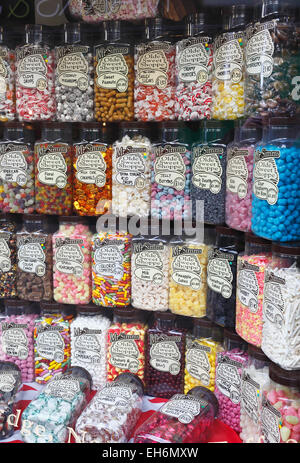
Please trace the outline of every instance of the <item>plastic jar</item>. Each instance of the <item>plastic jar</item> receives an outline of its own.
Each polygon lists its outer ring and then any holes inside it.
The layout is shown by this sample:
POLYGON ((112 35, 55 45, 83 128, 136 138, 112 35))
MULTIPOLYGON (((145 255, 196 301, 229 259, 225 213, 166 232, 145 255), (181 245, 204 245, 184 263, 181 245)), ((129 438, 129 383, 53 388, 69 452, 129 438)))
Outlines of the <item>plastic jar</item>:
POLYGON ((300 301, 300 248, 298 242, 298 247, 288 243, 281 245, 277 243, 273 243, 272 248, 272 261, 267 268, 265 272, 263 310, 262 349, 267 356, 275 363, 281 367, 288 370, 295 369, 300 369, 300 359, 299 355, 300 341, 300 333, 299 329, 300 325, 299 313, 300 301))
POLYGON ((218 402, 213 393, 205 388, 199 386, 189 391, 187 395, 181 394, 176 394, 157 411, 153 414, 142 424, 136 430, 134 436, 134 443, 174 443, 178 444, 189 443, 206 443, 208 439, 208 433, 213 422, 218 413, 218 402))
POLYGON ((57 120, 63 122, 71 122, 92 121, 94 116, 93 73, 93 57, 91 47, 87 45, 87 39, 81 24, 75 24, 69 23, 64 25, 64 43, 55 48, 56 65, 55 74, 56 78, 55 85, 55 91, 57 107, 57 120))
POLYGON ((151 216, 161 219, 169 219, 182 220, 182 218, 188 218, 191 216, 190 199, 191 157, 191 153, 188 145, 185 141, 184 127, 179 123, 170 121, 162 124, 162 132, 160 142, 153 145, 152 153, 151 157, 152 161, 151 172, 151 216))
POLYGON ((176 321, 176 315, 162 312, 156 312, 153 326, 148 328, 146 346, 146 370, 145 374, 146 390, 147 394, 155 397, 170 398, 176 393, 180 394, 183 393, 184 381, 184 373, 185 331, 178 328, 176 321))
POLYGON ((145 369, 145 336, 147 327, 142 319, 142 315, 136 310, 129 308, 116 308, 114 312, 113 324, 109 328, 107 336, 107 378, 108 382, 113 381, 120 373, 127 372, 135 374, 145 383, 144 379, 145 369))
POLYGON ((220 120, 228 120, 237 119, 244 115, 244 56, 245 34, 245 26, 248 20, 247 8, 246 4, 238 4, 229 7, 223 11, 223 32, 214 38, 213 51, 213 63, 212 96, 212 118, 220 120))
POLYGON ((17 256, 17 294, 20 299, 37 302, 44 301, 48 301, 52 300, 53 293, 52 276, 52 239, 49 233, 49 225, 46 217, 41 215, 25 215, 23 218, 23 228, 16 234, 17 256))
POLYGON ((16 111, 15 78, 16 71, 15 60, 15 53, 11 48, 6 38, 4 38, 4 31, 3 27, 0 27, 0 61, 1 65, 0 76, 0 84, 1 88, 0 97, 0 121, 4 122, 15 119, 16 111))
POLYGON ((4 316, 1 320, 1 325, 0 360, 14 362, 20 369, 22 378, 22 382, 31 382, 35 380, 34 369, 34 357, 33 334, 35 321, 38 317, 39 307, 23 301, 11 300, 6 299, 5 302, 5 311, 4 316))
POLYGON ((77 214, 85 216, 93 216, 110 212, 112 196, 112 149, 110 143, 109 135, 104 127, 101 129, 98 123, 85 123, 80 126, 79 137, 79 142, 74 144, 74 161, 73 165, 74 169, 73 208, 77 214))
POLYGON ((83 437, 83 442, 90 443, 127 443, 141 414, 143 391, 143 384, 138 377, 130 373, 121 373, 113 382, 106 384, 102 390, 98 391, 91 401, 80 416, 76 424, 76 434, 83 437))
POLYGON ((56 375, 60 375, 66 371, 70 366, 71 358, 70 329, 70 325, 74 316, 74 311, 71 307, 56 303, 41 303, 41 316, 35 321, 34 336, 35 368, 35 381, 40 384, 45 384, 56 375))
POLYGON ((215 245, 208 253, 207 276, 207 317, 216 323, 227 328, 235 330, 236 308, 236 288, 237 266, 238 253, 244 249, 243 237, 242 233, 226 227, 218 226, 216 229, 217 235, 215 245))
POLYGON ((263 441, 267 443, 300 443, 300 434, 299 430, 300 418, 300 371, 286 371, 271 362, 269 370, 270 381, 263 391, 261 422, 263 441))
POLYGON ((47 385, 45 389, 30 403, 22 415, 21 433, 25 443, 65 443, 70 435, 70 428, 74 425, 79 415, 86 406, 92 385, 92 379, 89 373, 85 369, 78 367, 70 367, 67 372, 58 377, 53 378, 47 385), (28 428, 27 422, 31 422, 31 426, 28 428))
POLYGON ((224 329, 224 351, 217 354, 216 367, 215 394, 219 402, 219 419, 237 432, 241 432, 240 419, 241 386, 243 369, 247 366, 248 361, 247 345, 235 332, 224 329))
POLYGON ((16 412, 15 406, 14 404, 17 392, 22 383, 21 378, 21 373, 18 366, 11 362, 0 362, 0 377, 1 381, 0 386, 0 441, 8 438, 14 433, 15 429, 9 418, 13 414, 16 412))
POLYGON ((94 52, 95 76, 95 119, 98 121, 107 121, 111 122, 122 121, 130 121, 134 119, 134 65, 133 48, 131 44, 128 40, 128 32, 125 27, 123 22, 117 21, 109 21, 104 23, 104 38, 99 45, 95 45, 94 52))
POLYGON ((166 311, 169 307, 168 303, 169 295, 169 280, 168 276, 169 270, 169 249, 165 237, 150 236, 144 236, 134 237, 132 241, 131 268, 131 302, 133 306, 138 309, 156 311, 166 311))
POLYGON ((200 319, 195 319, 192 333, 188 333, 186 339, 185 364, 184 392, 185 394, 191 389, 197 386, 203 386, 214 392, 215 387, 215 374, 217 353, 223 351, 223 329, 204 318, 200 319))
POLYGON ((134 108, 135 118, 140 121, 155 121, 174 120, 176 117, 175 109, 176 97, 176 86, 175 45, 171 42, 167 32, 168 28, 167 21, 158 17, 153 19, 147 19, 145 22, 145 31, 144 42, 135 46, 135 85, 134 94, 135 106, 134 108))
POLYGON ((269 383, 269 367, 270 361, 259 348, 249 345, 248 350, 249 358, 247 367, 243 370, 241 390, 241 401, 240 422, 241 430, 240 437, 244 443, 260 443, 262 434, 261 425, 261 416, 263 393, 269 383))
POLYGON ((271 243, 250 233, 246 233, 245 238, 245 251, 238 256, 237 279, 236 304, 236 331, 244 340, 253 345, 260 347, 262 338, 264 281, 266 267, 271 263, 271 243))
POLYGON ((290 2, 282 2, 278 0, 262 0, 256 22, 248 26, 246 30, 247 42, 245 50, 245 112, 247 116, 262 117, 268 115, 277 117, 286 116, 294 116, 300 110, 299 100, 297 96, 299 69, 299 38, 295 32, 295 9, 290 2))
POLYGON ((193 143, 191 163, 192 167, 191 195, 193 214, 193 218, 196 218, 197 208, 204 211, 204 222, 210 224, 221 224, 225 222, 225 205, 226 183, 226 163, 227 153, 226 146, 231 139, 232 133, 233 123, 226 121, 203 121, 199 136, 200 142, 193 143), (197 204, 198 199, 200 204, 197 204))
POLYGON ((227 146, 226 186, 225 219, 226 224, 230 227, 248 233, 251 229, 251 213, 253 169, 254 157, 254 146, 261 138, 261 131, 260 127, 251 121, 237 120, 235 126, 234 141, 227 146))
POLYGON ((91 301, 92 293, 91 262, 91 247, 92 233, 90 232, 88 223, 86 219, 82 217, 59 217, 59 229, 53 236, 52 240, 53 244, 53 272, 54 300, 61 303, 68 304, 87 304, 91 301))
POLYGON ((71 324, 71 366, 79 366, 87 369, 91 375, 93 382, 93 388, 98 389, 102 388, 106 382, 106 373, 107 351, 106 347, 107 341, 107 331, 110 325, 110 320, 104 316, 99 308, 90 304, 91 305, 77 306, 77 317, 71 324))
POLYGON ((0 290, 0 299, 5 298, 15 298, 17 295, 16 279, 17 275, 17 261, 16 234, 17 225, 12 215, 6 214, 0 214, 0 290))
POLYGON ((3 212, 14 213, 30 213, 34 212, 34 204, 35 200, 34 195, 34 162, 33 147, 29 140, 27 135, 24 130, 22 124, 17 122, 7 122, 4 128, 3 138, 0 142, 0 207, 3 212))
POLYGON ((176 92, 176 113, 178 120, 183 120, 187 121, 194 120, 210 119, 211 115, 212 91, 213 42, 212 31, 207 12, 203 11, 189 15, 186 20, 185 31, 185 38, 176 44, 176 79, 177 83, 176 92))
POLYGON ((264 126, 263 141, 256 148, 254 160, 253 187, 252 212, 252 231, 259 236, 276 241, 294 241, 300 239, 300 179, 297 174, 300 152, 300 144, 297 138, 299 134, 299 120, 288 118, 271 118, 268 125, 264 126))
POLYGON ((55 87, 55 58, 52 46, 48 41, 48 33, 46 33, 42 25, 25 25, 25 39, 24 43, 16 48, 16 108, 19 121, 34 121, 55 120, 56 114, 55 87))
POLYGON ((152 147, 148 135, 149 130, 142 124, 138 124, 134 123, 121 123, 120 140, 113 143, 112 172, 112 213, 120 217, 126 217, 130 215, 134 215, 147 218, 150 213, 151 181, 151 153, 152 147))
POLYGON ((113 232, 106 232, 102 231, 94 235, 92 239, 92 299, 94 304, 106 307, 111 307, 126 306, 130 303, 131 295, 131 236, 126 232, 119 231, 113 232))
POLYGON ((42 129, 42 139, 35 144, 35 182, 36 212, 51 215, 70 215, 72 212, 72 187, 73 177, 72 173, 73 151, 71 144, 71 127, 56 122, 51 124, 43 124, 42 129))

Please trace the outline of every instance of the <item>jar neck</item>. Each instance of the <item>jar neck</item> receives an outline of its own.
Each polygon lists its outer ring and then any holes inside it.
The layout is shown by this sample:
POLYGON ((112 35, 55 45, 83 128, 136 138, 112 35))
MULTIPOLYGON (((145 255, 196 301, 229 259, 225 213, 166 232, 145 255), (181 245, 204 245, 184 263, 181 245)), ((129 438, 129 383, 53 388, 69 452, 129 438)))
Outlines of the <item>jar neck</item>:
POLYGON ((69 23, 64 25, 64 38, 65 44, 76 44, 81 42, 81 35, 82 37, 81 30, 81 26, 79 23, 75 24, 69 23))
POLYGON ((52 142, 61 141, 63 140, 63 134, 62 129, 58 128, 49 128, 47 127, 42 129, 42 138, 43 142, 45 140, 52 142))
POLYGON ((233 5, 231 8, 231 12, 228 14, 224 16, 223 25, 223 29, 226 31, 239 29, 244 27, 246 22, 246 6, 244 5, 233 5))
POLYGON ((248 255, 264 255, 271 252, 271 243, 268 243, 262 244, 250 242, 246 240, 245 245, 245 254, 248 255))
POLYGON ((165 331, 169 331, 173 329, 175 329, 175 321, 173 320, 169 320, 159 319, 159 317, 156 321, 156 327, 160 330, 165 331))
POLYGON ((104 22, 104 41, 112 43, 121 41, 121 24, 120 20, 115 20, 117 21, 110 21, 104 22))
POLYGON ((25 31, 25 38, 26 44, 30 44, 34 43, 38 44, 43 42, 43 27, 40 25, 29 25, 31 26, 26 26, 25 31))
POLYGON ((162 18, 159 17, 148 20, 146 20, 146 24, 145 33, 146 40, 150 41, 159 40, 163 38, 164 36, 164 31, 163 22, 162 18))
POLYGON ((164 142, 177 142, 179 139, 179 129, 177 128, 164 128, 162 134, 162 138, 164 142))
POLYGON ((42 219, 38 220, 28 220, 24 219, 24 221, 23 225, 25 230, 29 232, 36 232, 45 231, 45 223, 42 219))
POLYGON ((193 335, 196 339, 203 338, 211 338, 212 336, 212 328, 210 327, 195 325, 194 326, 193 331, 193 335))
POLYGON ((267 143, 276 140, 284 139, 293 140, 296 138, 297 127, 294 125, 286 126, 284 125, 280 126, 276 126, 272 125, 272 126, 265 127, 263 131, 263 141, 267 143))
POLYGON ((11 141, 24 141, 24 133, 22 128, 13 128, 5 127, 3 133, 4 139, 11 141))
POLYGON ((236 244, 236 237, 235 237, 231 235, 217 234, 216 241, 216 246, 224 247, 235 246, 236 244))
POLYGON ((89 142, 98 141, 99 141, 101 137, 101 133, 99 129, 91 129, 83 128, 80 132, 80 140, 84 140, 89 142))
POLYGON ((250 128, 245 127, 235 128, 235 132, 234 141, 237 143, 255 143, 255 142, 260 140, 261 138, 261 129, 252 127, 250 128))

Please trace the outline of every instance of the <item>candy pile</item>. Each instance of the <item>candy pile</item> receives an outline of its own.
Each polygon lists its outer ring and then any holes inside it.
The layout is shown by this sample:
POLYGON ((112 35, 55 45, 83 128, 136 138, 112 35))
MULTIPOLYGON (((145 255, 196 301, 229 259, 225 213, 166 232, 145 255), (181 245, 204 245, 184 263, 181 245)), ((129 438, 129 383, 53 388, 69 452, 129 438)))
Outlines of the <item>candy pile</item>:
POLYGON ((16 70, 15 65, 15 56, 14 52, 7 47, 0 45, 0 61, 1 65, 0 76, 0 121, 3 122, 15 119, 16 112, 15 103, 15 74, 16 70))

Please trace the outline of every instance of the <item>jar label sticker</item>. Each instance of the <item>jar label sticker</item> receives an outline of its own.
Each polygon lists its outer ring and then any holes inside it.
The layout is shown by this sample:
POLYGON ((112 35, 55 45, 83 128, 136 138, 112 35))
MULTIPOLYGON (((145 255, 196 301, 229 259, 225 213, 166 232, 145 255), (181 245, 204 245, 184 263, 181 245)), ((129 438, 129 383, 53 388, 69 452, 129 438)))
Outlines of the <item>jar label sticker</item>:
POLYGON ((280 423, 282 423, 282 417, 280 412, 272 406, 268 399, 264 395, 262 400, 261 421, 262 432, 266 443, 280 443, 280 423))
POLYGON ((179 81, 187 83, 192 82, 196 82, 203 85, 209 80, 209 73, 208 66, 211 53, 211 46, 212 39, 209 37, 192 37, 179 42, 178 45, 177 64, 179 81))
POLYGON ((184 190, 186 181, 186 165, 182 157, 187 151, 186 147, 178 145, 177 146, 167 145, 162 145, 154 149, 155 153, 156 159, 154 163, 154 179, 156 183, 165 187, 173 188, 178 191, 184 190))
POLYGON ((47 384, 43 394, 62 399, 69 402, 72 402, 76 396, 80 393, 81 389, 79 379, 75 378, 70 375, 64 377, 55 377, 47 384))
POLYGON ((47 72, 47 62, 49 55, 49 50, 38 47, 33 47, 29 45, 26 45, 16 50, 17 72, 17 76, 18 84, 23 87, 28 88, 35 88, 40 91, 44 91, 47 87, 47 78, 46 80, 47 72))
POLYGON ((86 327, 82 329, 71 325, 72 335, 74 336, 72 348, 72 366, 77 361, 81 363, 92 364, 94 365, 101 362, 101 356, 103 356, 101 349, 101 338, 102 330, 90 329, 86 327))
POLYGON ((2 341, 2 350, 7 356, 16 357, 21 360, 26 360, 29 354, 28 347, 28 339, 25 330, 28 329, 28 324, 8 323, 5 322, 1 324, 2 330, 1 343, 2 341))
POLYGON ((237 296, 241 304, 249 309, 250 312, 254 314, 258 312, 258 304, 259 286, 256 274, 260 272, 259 266, 253 265, 242 259, 240 259, 238 264, 237 285, 237 296))
POLYGON ((10 374, 8 370, 6 371, 0 372, 0 392, 3 393, 7 393, 13 391, 14 388, 16 383, 16 372, 14 372, 14 371, 10 374))
POLYGON ((105 153, 107 147, 104 145, 94 145, 91 144, 83 146, 82 145, 76 146, 76 155, 77 159, 76 164, 76 176, 77 180, 83 183, 88 184, 95 184, 99 188, 104 187, 106 183, 106 172, 107 166, 103 156, 103 152, 105 153))
POLYGON ((246 372, 244 370, 242 375, 241 392, 241 402, 243 409, 247 414, 254 424, 259 424, 259 405, 260 389, 260 385, 252 379, 250 375, 246 372))
POLYGON ((191 423, 197 415, 198 416, 201 412, 201 410, 207 406, 207 402, 203 401, 192 396, 188 396, 183 394, 175 394, 172 398, 159 409, 160 412, 166 415, 177 418, 181 423, 186 424, 191 423))
POLYGON ((195 187, 200 189, 207 190, 214 194, 218 194, 220 192, 222 185, 222 179, 223 169, 220 161, 224 154, 224 147, 219 147, 201 146, 193 148, 194 161, 192 167, 192 182, 195 187))
POLYGON ((181 369, 180 361, 181 357, 181 353, 179 349, 177 344, 180 344, 182 340, 181 336, 174 336, 150 334, 150 338, 149 339, 151 348, 150 349, 150 356, 149 363, 155 370, 163 372, 169 372, 170 374, 175 376, 179 374, 181 369))
POLYGON ((64 155, 68 150, 68 146, 61 146, 57 148, 49 146, 46 148, 42 147, 38 147, 38 155, 39 159, 37 165, 38 181, 43 184, 50 186, 55 186, 61 189, 65 188, 67 184, 67 172, 68 170, 64 155))
MULTIPOLYGON (((125 46, 115 46, 111 45, 107 47, 100 46, 96 51, 97 62, 96 71, 96 83, 98 87, 108 89, 115 89, 121 93, 127 92, 128 88, 128 76, 129 70, 128 65, 123 55, 129 55, 129 48, 125 46)), ((124 100, 116 103, 124 106, 124 100)))
POLYGON ((142 147, 128 147, 124 149, 120 148, 121 149, 116 148, 117 151, 116 156, 117 158, 115 166, 116 171, 115 175, 115 179, 117 183, 127 186, 132 186, 139 190, 143 189, 147 186, 147 182, 145 174, 146 172, 146 166, 144 158, 148 157, 147 149, 142 147))
POLYGON ((83 274, 83 267, 84 257, 83 253, 82 248, 84 248, 84 242, 82 239, 60 238, 56 238, 54 241, 54 263, 56 270, 62 273, 76 275, 74 276, 81 277, 83 274))
POLYGON ((235 404, 239 404, 241 397, 241 377, 238 369, 243 369, 243 363, 231 359, 227 356, 218 355, 218 363, 216 369, 216 385, 222 394, 230 399, 231 402, 235 404))
POLYGON ((12 266, 10 256, 11 258, 11 252, 6 239, 1 237, 2 234, 0 233, 0 275, 2 274, 1 273, 5 273, 10 271, 12 266))
POLYGON ((238 83, 242 80, 243 74, 243 64, 244 58, 243 47, 243 43, 245 35, 244 33, 223 33, 214 41, 214 53, 213 57, 214 63, 214 74, 217 79, 223 81, 230 81, 234 84, 238 83))
POLYGON ((29 179, 28 170, 28 165, 24 154, 28 153, 28 146, 15 145, 10 143, 6 144, 0 145, 0 179, 5 183, 15 183, 21 187, 25 187, 29 179))
POLYGON ((166 55, 170 48, 170 44, 166 42, 152 42, 147 44, 138 45, 138 56, 136 68, 136 76, 137 80, 141 85, 157 87, 160 91, 166 88, 168 83, 168 76, 169 64, 166 55))
POLYGON ((247 165, 245 158, 249 153, 247 149, 239 149, 236 147, 228 150, 227 155, 226 185, 228 191, 237 195, 239 199, 244 199, 247 195, 248 186, 247 184, 249 175, 247 165))
POLYGON ((246 72, 250 75, 260 75, 265 78, 270 77, 273 71, 273 62, 274 44, 270 33, 270 29, 275 29, 276 23, 272 21, 263 24, 257 23, 248 27, 246 31, 247 39, 247 44, 245 50, 246 72))
POLYGON ((128 408, 128 404, 132 399, 133 396, 132 389, 129 385, 124 384, 120 383, 112 383, 106 384, 104 388, 98 391, 94 399, 97 405, 99 404, 101 406, 102 404, 107 405, 114 407, 121 408, 128 408))
POLYGON ((209 258, 207 268, 207 284, 209 288, 213 291, 222 295, 225 299, 229 299, 231 297, 233 289, 232 283, 233 281, 233 275, 231 267, 234 260, 234 256, 230 254, 223 253, 219 254, 217 250, 209 253, 209 258))
POLYGON ((200 256, 203 252, 203 249, 201 247, 197 248, 190 248, 187 246, 175 246, 172 251, 171 276, 174 282, 179 285, 187 286, 196 291, 200 291, 202 284, 202 269, 200 261, 200 256))
POLYGON ((87 91, 89 84, 88 70, 89 70, 88 62, 85 56, 88 52, 89 48, 85 46, 67 45, 68 46, 58 47, 56 52, 57 64, 56 70, 57 70, 58 83, 63 86, 73 88, 77 88, 82 91, 87 91))
POLYGON ((37 355, 48 360, 53 360, 58 363, 62 363, 64 359, 64 353, 65 343, 63 337, 59 331, 64 331, 64 327, 60 326, 53 326, 49 325, 49 327, 45 326, 40 326, 37 330, 36 347, 36 351, 37 355))
POLYGON ((273 205, 277 203, 279 190, 278 187, 279 179, 279 175, 277 167, 275 160, 280 158, 280 151, 274 150, 273 151, 264 149, 258 150, 254 152, 255 160, 255 164, 253 174, 253 192, 255 196, 259 199, 267 201, 269 205, 273 205))
POLYGON ((186 368, 188 372, 191 376, 195 378, 199 381, 206 387, 208 387, 210 383, 210 375, 211 367, 208 356, 207 352, 210 352, 211 350, 208 346, 204 346, 197 342, 193 342, 191 347, 187 349, 186 354, 186 368))
MULTIPOLYGON (((107 15, 116 14, 119 10, 121 6, 123 0, 82 0, 82 7, 83 15, 98 15, 102 16, 103 15, 107 15)), ((106 19, 110 19, 108 16, 106 19)))
POLYGON ((17 252, 18 268, 22 271, 28 273, 35 273, 37 276, 42 277, 45 275, 46 270, 46 266, 45 245, 46 239, 41 237, 17 237, 17 242, 18 254, 17 252))
POLYGON ((163 271, 163 258, 160 253, 165 250, 164 244, 146 242, 141 244, 137 243, 133 243, 132 262, 133 272, 136 278, 148 282, 152 282, 158 285, 162 284, 164 276, 163 271))
POLYGON ((115 280, 122 280, 124 273, 123 259, 124 243, 117 241, 117 244, 109 244, 101 245, 100 241, 100 247, 97 247, 94 252, 94 262, 93 269, 94 273, 98 276, 111 277, 115 280))
POLYGON ((285 284, 285 280, 277 276, 270 270, 265 271, 264 289, 263 310, 263 314, 266 324, 271 323, 276 326, 277 329, 282 330, 284 326, 285 302, 282 292, 284 288, 285 284))
POLYGON ((110 362, 114 367, 119 368, 123 370, 128 370, 132 373, 136 374, 140 367, 139 354, 139 350, 136 342, 140 340, 140 335, 128 335, 124 333, 116 334, 118 333, 109 333, 111 344, 109 348, 110 358, 110 362))

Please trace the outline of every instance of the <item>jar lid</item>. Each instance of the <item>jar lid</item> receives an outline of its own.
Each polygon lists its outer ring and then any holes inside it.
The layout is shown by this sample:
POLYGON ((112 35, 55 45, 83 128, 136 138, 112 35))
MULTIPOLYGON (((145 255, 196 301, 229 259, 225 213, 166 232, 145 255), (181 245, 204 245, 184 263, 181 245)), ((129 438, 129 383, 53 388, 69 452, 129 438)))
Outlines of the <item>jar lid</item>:
POLYGON ((196 326, 212 328, 214 324, 213 323, 212 321, 205 317, 201 318, 196 318, 192 321, 194 321, 194 326, 196 326))
POLYGON ((295 256, 300 256, 300 242, 288 243, 282 243, 272 242, 272 252, 276 253, 280 253, 295 256))
POLYGON ((223 342, 224 338, 224 329, 223 327, 218 325, 214 323, 213 322, 212 333, 212 339, 217 342, 223 342))
POLYGON ((74 222, 79 223, 84 223, 84 224, 88 223, 88 221, 87 217, 83 216, 59 216, 59 222, 66 222, 70 223, 74 222))
POLYGON ((0 220, 10 221, 14 221, 15 219, 15 218, 14 214, 10 213, 0 213, 0 220))
POLYGON ((114 310, 114 314, 119 317, 129 318, 131 319, 135 319, 137 315, 137 310, 129 306, 127 307, 121 308, 117 308, 114 310))
POLYGON ((143 396, 144 394, 144 386, 140 378, 133 374, 128 372, 125 372, 120 374, 115 378, 114 383, 122 382, 123 383, 136 386, 138 391, 138 396, 143 396))
POLYGON ((177 316, 173 313, 169 312, 164 312, 156 311, 154 314, 155 319, 171 321, 175 321, 176 317, 177 316))
POLYGON ((300 390, 300 370, 285 370, 280 367, 272 362, 271 361, 269 369, 269 373, 270 379, 277 383, 287 386, 294 387, 300 390))
POLYGON ((214 410, 214 415, 215 419, 218 415, 219 409, 219 404, 217 398, 213 392, 206 388, 201 386, 196 386, 188 391, 187 396, 191 396, 197 398, 201 400, 201 399, 209 403, 213 406, 214 410))
POLYGON ((76 311, 82 313, 86 312, 89 313, 102 314, 101 307, 93 304, 87 304, 85 305, 77 305, 76 307, 76 311))
POLYGON ((274 126, 284 126, 299 125, 299 118, 298 116, 286 117, 273 117, 265 116, 262 118, 262 122, 265 127, 265 125, 274 126))
POLYGON ((250 232, 246 232, 245 235, 245 239, 247 242, 261 244, 267 246, 268 246, 269 249, 271 247, 271 243, 269 240, 259 237, 256 235, 250 232))
POLYGON ((220 234, 227 235, 229 236, 230 235, 238 237, 242 239, 243 239, 243 233, 237 230, 235 230, 231 228, 224 226, 219 225, 217 226, 216 227, 216 232, 220 234))
POLYGON ((79 124, 79 127, 81 130, 96 129, 100 131, 102 127, 100 123, 98 122, 84 122, 79 124))
POLYGON ((264 353, 261 349, 253 345, 249 344, 248 345, 248 354, 252 357, 258 360, 264 361, 265 362, 270 363, 271 361, 264 353))
POLYGON ((184 124, 180 121, 164 121, 166 122, 162 122, 161 125, 162 130, 167 128, 178 129, 182 127, 183 127, 184 124))
POLYGON ((55 302, 41 302, 40 306, 42 311, 47 311, 52 312, 61 313, 63 309, 63 305, 59 303, 55 302))
POLYGON ((5 311, 10 314, 18 314, 23 313, 27 314, 40 313, 40 309, 38 305, 35 303, 23 300, 17 300, 5 299, 4 301, 5 311))
POLYGON ((23 221, 34 221, 38 222, 39 221, 46 222, 47 220, 47 216, 40 214, 24 214, 23 217, 23 221))
POLYGON ((245 344, 246 344, 246 341, 240 337, 237 333, 228 329, 229 328, 224 328, 224 337, 234 341, 239 342, 245 344))
POLYGON ((92 377, 89 372, 85 369, 81 367, 77 366, 73 366, 69 367, 65 374, 66 375, 71 375, 76 377, 81 378, 88 380, 90 384, 90 388, 92 388, 93 383, 92 381, 92 377))

